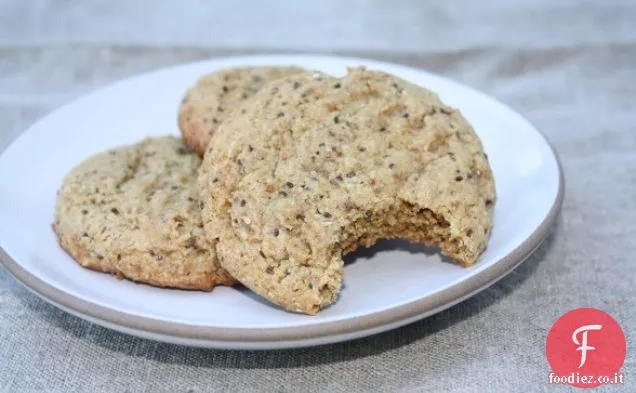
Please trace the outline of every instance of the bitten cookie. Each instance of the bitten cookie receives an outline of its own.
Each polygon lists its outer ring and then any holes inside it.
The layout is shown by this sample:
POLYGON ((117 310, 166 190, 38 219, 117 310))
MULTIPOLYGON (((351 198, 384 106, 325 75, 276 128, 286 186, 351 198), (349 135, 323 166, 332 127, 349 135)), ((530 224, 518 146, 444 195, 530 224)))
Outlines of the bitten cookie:
POLYGON ((283 77, 303 72, 303 69, 296 67, 247 67, 245 68, 231 68, 207 75, 199 79, 193 87, 188 90, 180 106, 178 116, 178 123, 186 144, 200 155, 202 155, 218 125, 234 110, 269 82, 283 77))
POLYGON ((53 227, 61 245, 78 263, 84 267, 156 286, 210 291, 216 285, 231 285, 236 282, 219 264, 213 247, 204 237, 195 178, 201 159, 174 136, 144 140, 134 145, 120 147, 91 157, 74 168, 66 177, 58 193, 53 227))
POLYGON ((230 118, 217 129, 215 139, 206 152, 199 179, 206 233, 210 241, 218 240, 217 251, 221 264, 237 279, 255 292, 290 311, 314 314, 337 299, 343 275, 343 255, 360 246, 369 246, 381 238, 402 238, 441 247, 441 251, 464 266, 472 265, 486 247, 491 228, 495 193, 493 177, 480 141, 470 125, 458 111, 443 104, 434 93, 388 74, 355 68, 342 78, 300 75, 274 82, 253 97, 244 114, 230 118))

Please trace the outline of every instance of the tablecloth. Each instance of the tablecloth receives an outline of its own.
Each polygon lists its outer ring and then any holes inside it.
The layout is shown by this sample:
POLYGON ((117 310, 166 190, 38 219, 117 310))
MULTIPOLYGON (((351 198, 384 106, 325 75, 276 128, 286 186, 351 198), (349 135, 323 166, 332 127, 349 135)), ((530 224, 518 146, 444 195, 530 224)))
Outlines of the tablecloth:
POLYGON ((118 79, 173 64, 240 53, 289 52, 339 53, 397 62, 439 73, 486 92, 518 110, 547 135, 561 157, 566 177, 566 196, 560 218, 543 245, 521 266, 487 290, 443 312, 411 325, 367 338, 313 348, 259 352, 197 349, 140 339, 99 327, 70 315, 35 297, 0 267, 0 392, 335 392, 535 392, 566 391, 569 387, 548 385, 549 366, 545 354, 546 334, 559 315, 578 307, 596 307, 610 314, 622 325, 627 341, 624 386, 604 386, 597 391, 636 391, 636 190, 636 1, 518 0, 425 2, 417 0, 321 1, 109 1, 0 0, 0 151, 40 117, 76 97, 118 79))

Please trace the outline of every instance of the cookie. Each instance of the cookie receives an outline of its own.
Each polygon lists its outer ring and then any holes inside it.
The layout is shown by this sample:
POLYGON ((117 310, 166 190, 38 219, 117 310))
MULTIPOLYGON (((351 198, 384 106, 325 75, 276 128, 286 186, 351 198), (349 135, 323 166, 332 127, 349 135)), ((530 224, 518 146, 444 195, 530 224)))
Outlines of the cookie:
POLYGON ((134 145, 120 147, 91 157, 74 168, 66 177, 58 193, 53 228, 62 247, 83 267, 157 286, 210 291, 215 285, 230 285, 236 282, 219 264, 213 246, 204 238, 196 182, 196 175, 201 159, 174 136, 144 140, 134 145))
POLYGON ((269 82, 283 77, 303 72, 303 69, 296 67, 262 67, 233 68, 219 71, 200 78, 193 87, 188 90, 180 106, 178 116, 178 124, 187 145, 198 153, 202 155, 217 127, 234 110, 269 82))
POLYGON ((302 74, 275 81, 253 97, 243 114, 226 120, 216 131, 215 140, 206 151, 199 178, 203 220, 208 240, 217 242, 217 253, 222 266, 242 283, 260 295, 290 311, 314 314, 337 299, 343 276, 343 255, 361 246, 369 246, 382 238, 400 238, 441 247, 441 252, 465 266, 473 264, 486 247, 491 227, 495 195, 494 180, 479 138, 460 112, 443 104, 434 93, 388 74, 355 68, 342 78, 302 74))

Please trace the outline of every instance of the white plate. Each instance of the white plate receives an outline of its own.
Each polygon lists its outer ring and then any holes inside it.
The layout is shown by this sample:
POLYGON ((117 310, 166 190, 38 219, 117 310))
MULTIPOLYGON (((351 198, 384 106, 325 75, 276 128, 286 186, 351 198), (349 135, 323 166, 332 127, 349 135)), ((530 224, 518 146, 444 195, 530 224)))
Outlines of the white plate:
POLYGON ((441 77, 408 67, 363 59, 302 55, 276 55, 226 58, 195 63, 144 74, 101 89, 59 109, 38 122, 20 136, 0 157, 0 260, 17 279, 44 299, 77 316, 120 331, 157 340, 196 346, 242 349, 259 349, 307 346, 352 339, 398 327, 438 312, 486 288, 516 267, 540 244, 557 215, 563 197, 563 179, 558 160, 548 143, 532 125, 513 110, 478 92, 441 77), (399 242, 385 242, 371 251, 359 251, 346 267, 345 286, 337 303, 313 317, 288 313, 269 305, 245 289, 219 288, 210 293, 160 289, 133 283, 81 268, 59 247, 51 228, 56 192, 65 174, 84 158, 118 145, 133 143, 148 135, 177 134, 176 111, 183 92, 201 75, 227 66, 267 65, 296 65, 339 75, 350 65, 365 65, 370 68, 384 70, 438 92, 444 102, 460 109, 472 124, 481 138, 493 169, 498 194, 492 236, 487 250, 475 266, 467 269, 442 261, 438 254, 426 248, 399 242))

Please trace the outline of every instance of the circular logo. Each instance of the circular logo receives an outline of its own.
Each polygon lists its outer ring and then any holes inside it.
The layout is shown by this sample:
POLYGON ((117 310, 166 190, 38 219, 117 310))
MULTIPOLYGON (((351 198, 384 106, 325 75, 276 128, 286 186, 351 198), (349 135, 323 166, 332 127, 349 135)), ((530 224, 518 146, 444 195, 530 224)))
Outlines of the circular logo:
POLYGON ((554 324, 547 335, 546 350, 547 359, 552 369, 549 378, 549 383, 566 383, 572 386, 590 388, 605 384, 622 383, 622 375, 618 375, 626 356, 626 343, 624 334, 620 326, 611 316, 604 312, 593 308, 579 308, 563 314, 554 324))

